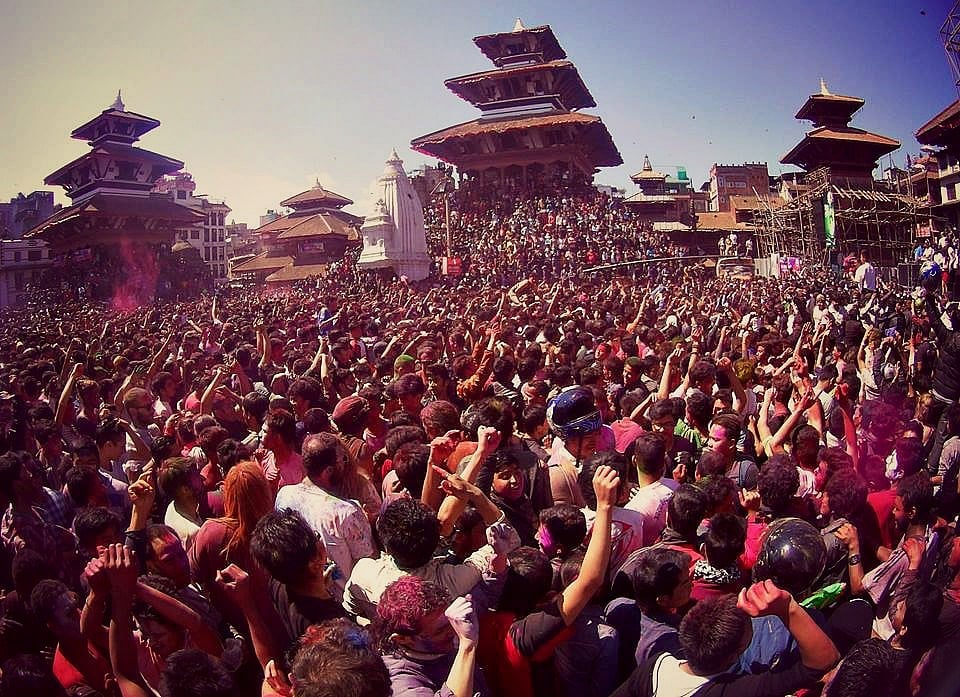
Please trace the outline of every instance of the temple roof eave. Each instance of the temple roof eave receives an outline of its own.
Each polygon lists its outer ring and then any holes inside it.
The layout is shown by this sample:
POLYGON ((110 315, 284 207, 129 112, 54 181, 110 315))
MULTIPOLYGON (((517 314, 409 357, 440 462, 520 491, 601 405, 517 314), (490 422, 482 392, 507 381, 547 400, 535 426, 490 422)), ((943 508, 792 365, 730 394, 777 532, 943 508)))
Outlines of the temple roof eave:
POLYGON ((105 144, 96 147, 64 165, 44 178, 44 184, 49 186, 60 185, 60 180, 79 164, 99 154, 110 156, 127 156, 141 157, 145 160, 163 165, 169 169, 168 174, 183 168, 185 163, 174 158, 133 146, 127 145, 121 146, 117 144, 105 144))
POLYGON ((960 125, 960 98, 950 104, 917 129, 915 133, 918 142, 925 145, 948 145, 950 140, 956 140, 960 134, 954 135, 960 125), (945 138, 945 136, 952 136, 952 138, 945 138))
POLYGON ((594 166, 617 166, 623 163, 622 157, 616 147, 606 127, 598 117, 581 113, 562 113, 549 115, 493 120, 478 119, 453 126, 422 136, 411 141, 411 148, 420 153, 441 159, 452 164, 458 164, 454 161, 459 158, 445 151, 444 144, 458 139, 478 137, 485 134, 498 134, 516 130, 540 129, 557 125, 572 125, 591 129, 586 136, 594 141, 591 149, 596 156, 594 166))
POLYGON ((111 116, 122 118, 137 123, 137 137, 142 135, 159 126, 160 120, 133 112, 121 111, 112 108, 106 110, 95 116, 85 123, 73 130, 70 134, 72 138, 93 141, 92 134, 85 133, 90 130, 95 124, 106 117, 111 116))
POLYGON ((809 96, 794 117, 799 120, 811 120, 816 117, 816 112, 820 109, 832 110, 846 115, 847 120, 866 103, 862 98, 844 95, 834 95, 814 94, 809 96))
POLYGON ((497 53, 496 49, 505 39, 517 36, 519 34, 538 34, 542 45, 542 53, 545 60, 554 60, 566 58, 566 54, 549 25, 542 25, 530 28, 524 27, 521 31, 501 32, 473 37, 474 43, 488 59, 495 62, 510 57, 497 53))
POLYGON ((546 71, 563 74, 565 83, 563 91, 569 99, 564 100, 566 108, 594 108, 596 103, 574 64, 565 60, 555 60, 550 62, 515 66, 477 72, 447 79, 444 83, 449 90, 459 97, 469 102, 475 103, 469 95, 470 89, 475 85, 485 80, 501 80, 525 74, 546 71))
POLYGON ((305 208, 311 203, 319 205, 322 203, 335 208, 351 205, 355 202, 344 196, 317 186, 313 188, 290 197, 280 202, 281 206, 297 209, 298 208, 305 208))
MULTIPOLYGON (((835 148, 838 152, 838 161, 843 161, 839 156, 839 151, 853 149, 859 151, 857 162, 865 167, 869 165, 873 168, 881 157, 901 147, 899 141, 858 129, 833 129, 821 128, 810 132, 796 145, 780 159, 780 163, 797 165, 802 167, 814 150, 818 150, 826 145, 835 148)), ((817 159, 828 159, 817 155, 817 159)), ((847 163, 854 164, 853 160, 847 163)))

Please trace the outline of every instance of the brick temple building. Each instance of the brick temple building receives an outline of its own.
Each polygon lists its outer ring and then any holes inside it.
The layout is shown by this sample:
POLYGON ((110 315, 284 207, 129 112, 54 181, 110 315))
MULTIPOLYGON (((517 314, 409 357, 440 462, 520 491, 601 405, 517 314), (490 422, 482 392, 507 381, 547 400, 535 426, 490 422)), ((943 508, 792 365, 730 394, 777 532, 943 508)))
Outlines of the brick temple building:
POLYGON ((284 200, 279 205, 293 209, 291 213, 273 218, 252 233, 257 234, 265 251, 253 258, 234 265, 230 274, 236 278, 249 278, 259 282, 282 285, 317 276, 325 276, 329 264, 342 258, 347 248, 360 246, 359 228, 363 219, 341 209, 354 203, 350 199, 325 189, 317 182, 315 187, 284 200))

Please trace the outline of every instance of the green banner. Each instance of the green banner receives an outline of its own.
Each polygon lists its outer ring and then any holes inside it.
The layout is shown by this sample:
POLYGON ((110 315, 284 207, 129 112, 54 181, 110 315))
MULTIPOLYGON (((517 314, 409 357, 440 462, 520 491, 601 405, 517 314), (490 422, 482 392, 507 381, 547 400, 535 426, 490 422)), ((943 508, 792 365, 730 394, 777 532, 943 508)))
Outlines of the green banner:
POLYGON ((828 190, 825 197, 824 206, 824 222, 825 242, 826 248, 834 248, 836 243, 835 236, 835 212, 832 191, 828 190))

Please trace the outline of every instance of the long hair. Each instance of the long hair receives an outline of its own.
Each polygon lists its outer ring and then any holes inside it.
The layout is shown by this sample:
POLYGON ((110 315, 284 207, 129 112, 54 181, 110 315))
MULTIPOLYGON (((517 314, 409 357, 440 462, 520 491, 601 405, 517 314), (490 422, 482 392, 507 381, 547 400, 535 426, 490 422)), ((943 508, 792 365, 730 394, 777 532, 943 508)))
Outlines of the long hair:
POLYGON ((224 517, 219 520, 234 529, 224 552, 228 558, 239 548, 248 545, 253 530, 261 518, 275 507, 270 487, 259 465, 250 461, 239 463, 228 472, 224 484, 224 517))

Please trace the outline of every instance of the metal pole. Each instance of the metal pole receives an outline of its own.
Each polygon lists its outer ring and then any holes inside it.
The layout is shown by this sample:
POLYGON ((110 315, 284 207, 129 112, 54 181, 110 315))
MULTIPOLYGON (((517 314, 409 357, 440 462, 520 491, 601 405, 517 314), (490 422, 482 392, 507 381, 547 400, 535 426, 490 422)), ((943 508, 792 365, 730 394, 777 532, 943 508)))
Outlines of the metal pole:
POLYGON ((453 256, 452 243, 452 237, 450 225, 450 207, 449 200, 450 194, 447 186, 445 184, 444 192, 445 214, 446 240, 446 255, 448 259, 453 256))

